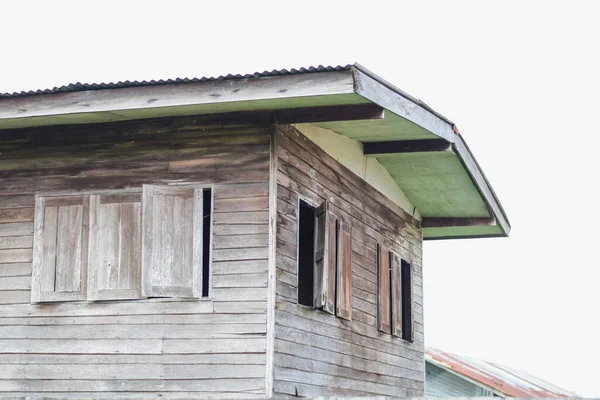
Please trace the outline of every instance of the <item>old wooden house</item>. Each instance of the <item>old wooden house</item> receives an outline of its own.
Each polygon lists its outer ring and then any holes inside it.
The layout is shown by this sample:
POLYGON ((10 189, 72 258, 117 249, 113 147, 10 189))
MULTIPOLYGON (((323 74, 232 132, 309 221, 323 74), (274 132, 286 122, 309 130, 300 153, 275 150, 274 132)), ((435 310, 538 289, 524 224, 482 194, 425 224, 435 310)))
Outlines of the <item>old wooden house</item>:
POLYGON ((361 66, 351 65, 197 79, 72 85, 44 91, 6 94, 0 96, 0 394, 90 397, 250 397, 340 395, 422 396, 424 392, 424 364, 422 277, 422 243, 430 239, 507 236, 510 226, 500 203, 454 123, 361 66))

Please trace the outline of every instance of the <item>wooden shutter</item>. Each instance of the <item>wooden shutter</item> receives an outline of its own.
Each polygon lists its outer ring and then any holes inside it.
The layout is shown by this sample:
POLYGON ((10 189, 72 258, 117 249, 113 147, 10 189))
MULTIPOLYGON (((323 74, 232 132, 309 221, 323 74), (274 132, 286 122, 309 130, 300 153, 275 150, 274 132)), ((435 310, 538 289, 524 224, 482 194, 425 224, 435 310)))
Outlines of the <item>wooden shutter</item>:
POLYGON ((402 337, 402 315, 403 311, 402 284, 401 264, 399 256, 394 253, 390 253, 391 272, 392 284, 391 292, 392 316, 392 334, 395 336, 402 337))
POLYGON ((142 295, 148 297, 202 297, 202 227, 203 189, 153 185, 143 185, 143 206, 142 216, 143 220, 142 257, 142 295))
POLYGON ((50 197, 37 196, 35 207, 34 249, 32 271, 32 287, 31 298, 32 302, 85 300, 86 296, 89 205, 89 197, 81 194, 72 196, 50 197))
POLYGON ((391 320, 390 283, 390 273, 389 269, 390 265, 390 251, 385 247, 378 245, 378 329, 383 332, 387 333, 391 333, 390 320, 391 320))
POLYGON ((141 265, 141 193, 112 193, 110 194, 94 195, 90 197, 90 233, 88 284, 88 299, 93 300, 135 299, 140 297, 141 265))
POLYGON ((337 249, 338 255, 337 282, 338 285, 337 290, 336 315, 347 320, 351 320, 352 314, 352 246, 351 225, 339 219, 338 241, 338 245, 337 249))
POLYGON ((336 219, 331 215, 327 201, 315 210, 315 266, 314 270, 315 274, 314 279, 315 288, 314 293, 314 303, 315 307, 321 308, 325 311, 333 314, 335 310, 335 288, 336 266, 336 219))
POLYGON ((325 202, 315 210, 315 242, 314 249, 315 253, 314 260, 314 293, 313 305, 316 307, 323 307, 325 303, 326 283, 325 252, 326 234, 327 230, 326 225, 326 217, 327 203, 325 202))

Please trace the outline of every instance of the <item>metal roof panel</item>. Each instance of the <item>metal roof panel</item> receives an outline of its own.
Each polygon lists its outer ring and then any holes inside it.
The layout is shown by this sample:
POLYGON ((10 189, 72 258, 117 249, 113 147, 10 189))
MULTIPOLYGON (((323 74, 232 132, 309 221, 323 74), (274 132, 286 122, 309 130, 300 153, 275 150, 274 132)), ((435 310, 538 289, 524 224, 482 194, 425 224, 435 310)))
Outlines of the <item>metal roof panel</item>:
POLYGON ((529 398, 564 398, 579 397, 575 393, 567 391, 524 372, 519 371, 493 363, 473 358, 461 356, 449 353, 433 348, 426 348, 425 360, 437 366, 477 382, 485 386, 512 397, 529 398))

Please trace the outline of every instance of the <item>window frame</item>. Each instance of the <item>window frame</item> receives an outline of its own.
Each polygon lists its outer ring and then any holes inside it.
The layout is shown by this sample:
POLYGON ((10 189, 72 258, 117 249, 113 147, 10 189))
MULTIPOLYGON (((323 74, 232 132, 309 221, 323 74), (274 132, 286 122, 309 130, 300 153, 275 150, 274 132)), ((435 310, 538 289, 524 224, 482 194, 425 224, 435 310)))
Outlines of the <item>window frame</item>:
POLYGON ((378 301, 377 306, 377 328, 381 333, 388 334, 402 339, 409 342, 414 342, 414 277, 413 264, 388 247, 377 243, 376 248, 377 290, 377 297, 378 301), (387 259, 387 269, 386 284, 382 288, 382 258, 384 254, 387 259), (384 304, 388 305, 387 315, 381 316, 384 304), (408 276, 404 273, 406 265, 408 268, 408 276), (407 318, 410 318, 410 324, 406 324, 407 318), (386 297, 384 289, 388 291, 386 297))
POLYGON ((72 301, 81 301, 87 299, 87 284, 89 233, 89 195, 81 193, 60 193, 62 194, 51 195, 35 194, 33 251, 32 266, 31 303, 38 303, 72 301), (58 220, 60 212, 60 207, 71 206, 76 198, 81 198, 81 224, 80 253, 81 264, 79 273, 80 287, 79 291, 56 291, 56 272, 57 246, 59 233, 58 220), (48 272, 44 263, 44 251, 47 245, 44 239, 47 233, 46 218, 46 207, 53 207, 57 208, 56 230, 53 234, 54 238, 54 263, 52 276, 48 277, 48 272), (54 280, 53 291, 44 291, 44 286, 47 279, 54 280), (62 201, 68 204, 60 206, 62 201), (55 204, 49 206, 48 202, 55 204))
POLYGON ((297 290, 297 305, 320 310, 346 320, 352 320, 352 224, 332 211, 330 202, 326 200, 317 205, 315 202, 302 196, 298 196, 297 209, 296 262, 297 290), (302 203, 312 209, 314 220, 312 234, 313 249, 312 254, 312 272, 313 276, 312 289, 313 298, 311 306, 300 302, 300 268, 306 265, 300 263, 301 217, 302 203), (343 248, 342 232, 344 229, 347 234, 346 243, 350 246, 349 252, 346 256, 349 270, 348 276, 346 276, 349 296, 347 303, 342 308, 340 304, 341 266, 341 252, 343 248), (323 243, 322 266, 318 267, 316 254, 318 250, 318 244, 320 236, 318 231, 320 226, 317 219, 322 214, 323 243), (318 209, 322 209, 320 214, 318 209))
MULTIPOLYGON (((144 233, 143 208, 143 186, 132 189, 107 189, 80 191, 59 191, 53 192, 41 191, 35 193, 32 277, 32 281, 30 303, 35 304, 58 302, 71 302, 122 301, 141 300, 151 298, 142 295, 142 277, 144 272, 143 253, 143 239, 140 240, 140 266, 138 279, 139 295, 135 297, 127 295, 123 297, 121 292, 115 296, 108 295, 92 297, 89 290, 90 286, 89 278, 90 268, 91 224, 91 212, 90 205, 92 197, 97 196, 116 195, 120 196, 135 195, 140 194, 140 237, 144 233), (43 291, 41 282, 43 271, 41 263, 44 244, 43 238, 44 220, 46 200, 51 199, 72 198, 81 197, 83 209, 81 233, 82 237, 81 254, 82 263, 80 277, 80 292, 67 292, 43 291)), ((190 183, 172 185, 159 183, 150 185, 196 190, 202 190, 202 195, 205 195, 206 190, 210 190, 210 223, 208 248, 209 252, 207 269, 208 282, 208 291, 207 296, 202 296, 203 292, 202 284, 199 285, 200 297, 186 297, 184 298, 199 301, 213 300, 213 288, 212 281, 213 275, 214 241, 215 183, 206 184, 190 183)), ((204 263, 201 255, 199 268, 202 276, 204 270, 204 263)), ((181 297, 160 297, 159 299, 171 300, 181 299, 181 297)), ((204 207, 202 203, 200 212, 203 219, 204 207)), ((201 243, 200 248, 205 244, 201 243)))

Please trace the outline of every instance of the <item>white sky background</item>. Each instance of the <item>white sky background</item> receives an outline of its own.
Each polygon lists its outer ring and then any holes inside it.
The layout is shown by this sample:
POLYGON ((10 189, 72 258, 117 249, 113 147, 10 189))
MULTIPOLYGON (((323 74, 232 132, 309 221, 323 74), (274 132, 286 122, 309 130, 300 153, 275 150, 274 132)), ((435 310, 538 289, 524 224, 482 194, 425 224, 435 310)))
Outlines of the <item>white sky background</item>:
POLYGON ((600 396, 600 304, 598 176, 600 65, 600 2, 550 2, 383 2, 371 0, 360 2, 184 2, 172 0, 163 3, 112 1, 90 2, 49 2, 5 1, 0 4, 0 92, 39 89, 78 81, 89 82, 220 75, 324 64, 343 64, 357 61, 453 120, 473 151, 509 215, 513 230, 509 239, 480 239, 427 242, 424 250, 425 344, 452 352, 493 361, 524 370, 587 397, 600 396))

